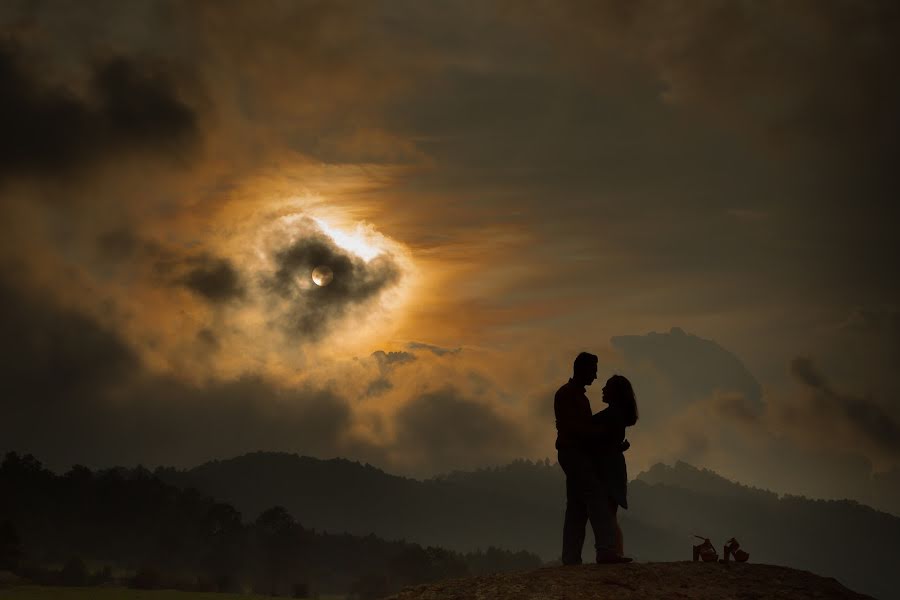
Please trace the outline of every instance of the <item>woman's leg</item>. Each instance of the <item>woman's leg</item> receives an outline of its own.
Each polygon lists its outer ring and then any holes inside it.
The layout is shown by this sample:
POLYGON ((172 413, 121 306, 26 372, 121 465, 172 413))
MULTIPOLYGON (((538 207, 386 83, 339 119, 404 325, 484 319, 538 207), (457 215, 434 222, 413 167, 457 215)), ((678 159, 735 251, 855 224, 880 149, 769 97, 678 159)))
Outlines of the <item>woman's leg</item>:
POLYGON ((610 499, 609 504, 612 519, 615 526, 615 539, 616 551, 620 556, 624 556, 624 545, 623 534, 617 518, 618 503, 610 499))

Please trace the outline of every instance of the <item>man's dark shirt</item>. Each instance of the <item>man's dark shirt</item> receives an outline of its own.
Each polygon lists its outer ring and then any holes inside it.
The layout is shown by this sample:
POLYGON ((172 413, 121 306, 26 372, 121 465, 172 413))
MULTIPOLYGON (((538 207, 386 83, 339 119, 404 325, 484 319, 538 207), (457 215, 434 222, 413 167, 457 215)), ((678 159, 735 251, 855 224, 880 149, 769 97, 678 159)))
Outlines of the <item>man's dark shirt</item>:
POLYGON ((585 388, 570 380, 555 393, 554 405, 557 433, 556 448, 575 448, 589 452, 592 426, 592 413, 590 403, 585 393, 585 388))

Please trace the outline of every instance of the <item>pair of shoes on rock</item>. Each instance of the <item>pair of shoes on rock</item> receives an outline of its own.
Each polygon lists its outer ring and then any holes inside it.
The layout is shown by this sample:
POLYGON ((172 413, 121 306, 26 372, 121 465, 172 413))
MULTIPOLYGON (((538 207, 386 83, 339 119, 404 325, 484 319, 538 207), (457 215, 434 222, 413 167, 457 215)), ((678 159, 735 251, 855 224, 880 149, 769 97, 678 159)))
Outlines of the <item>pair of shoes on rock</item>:
MULTIPOLYGON (((693 561, 714 562, 718 561, 718 554, 710 539, 695 535, 695 537, 704 541, 700 544, 693 546, 693 561)), ((749 558, 749 554, 743 550, 740 549, 739 544, 735 538, 731 538, 724 547, 724 558, 721 562, 729 563, 729 557, 733 558, 736 562, 746 562, 749 558)))
POLYGON ((728 563, 729 561, 729 555, 737 562, 746 562, 749 558, 749 554, 740 548, 740 543, 734 538, 730 538, 724 547, 724 557, 723 562, 728 563))
POLYGON ((634 560, 630 557, 626 557, 610 551, 611 552, 598 552, 596 556, 596 564, 618 564, 629 563, 634 560))
POLYGON ((696 535, 693 536, 704 541, 700 544, 693 546, 693 561, 696 562, 700 560, 704 562, 714 562, 718 560, 718 555, 716 549, 709 539, 696 535))

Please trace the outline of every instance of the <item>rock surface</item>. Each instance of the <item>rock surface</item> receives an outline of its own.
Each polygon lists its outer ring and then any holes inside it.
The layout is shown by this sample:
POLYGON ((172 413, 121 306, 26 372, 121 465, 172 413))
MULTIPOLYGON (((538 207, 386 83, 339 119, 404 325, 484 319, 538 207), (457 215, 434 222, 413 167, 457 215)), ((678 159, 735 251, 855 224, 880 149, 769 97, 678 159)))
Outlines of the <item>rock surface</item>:
POLYGON ((623 565, 592 565, 547 567, 527 572, 505 573, 445 581, 406 589, 390 598, 397 600, 536 600, 639 599, 644 600, 667 599, 691 600, 852 599, 871 599, 847 589, 836 580, 784 567, 760 564, 731 564, 692 562, 666 562, 662 563, 634 563, 623 565))

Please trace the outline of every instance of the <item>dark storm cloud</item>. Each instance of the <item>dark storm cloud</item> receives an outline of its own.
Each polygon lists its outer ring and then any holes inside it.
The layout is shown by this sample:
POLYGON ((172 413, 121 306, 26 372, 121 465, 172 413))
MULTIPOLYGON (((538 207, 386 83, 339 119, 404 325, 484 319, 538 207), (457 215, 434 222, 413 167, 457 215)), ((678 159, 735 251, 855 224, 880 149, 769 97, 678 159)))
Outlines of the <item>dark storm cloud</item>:
POLYGON ((810 436, 818 438, 820 443, 826 444, 834 442, 842 443, 859 450, 873 452, 879 457, 896 460, 900 455, 900 424, 892 414, 871 398, 857 397, 835 391, 808 358, 796 357, 790 364, 791 373, 809 389, 811 395, 800 405, 783 407, 781 417, 785 422, 808 431, 810 436))
POLYGON ((221 304, 244 298, 247 293, 247 283, 244 276, 229 259, 205 253, 188 253, 178 247, 167 247, 155 241, 142 238, 131 229, 117 229, 98 235, 96 242, 96 250, 99 258, 107 265, 126 266, 133 271, 138 265, 145 264, 151 270, 155 279, 164 284, 184 287, 212 304, 221 304))
MULTIPOLYGON (((77 461, 97 465, 149 463, 187 465, 262 449, 281 450, 320 456, 347 455, 350 442, 343 439, 353 417, 348 406, 342 398, 326 390, 309 387, 286 389, 258 377, 249 376, 233 381, 219 380, 196 386, 165 377, 138 377, 120 389, 115 399, 92 401, 85 396, 64 397, 52 408, 34 398, 31 403, 4 400, 3 408, 6 418, 0 427, 4 447, 29 450, 59 469, 77 461)), ((364 445, 356 444, 355 450, 364 449, 364 445)))
POLYGON ((399 282, 402 273, 391 255, 382 254, 367 262, 343 250, 322 234, 310 233, 275 254, 276 270, 273 276, 264 278, 264 288, 287 303, 287 308, 279 323, 289 334, 314 339, 320 338, 335 319, 341 318, 354 308, 377 299, 379 295, 399 282), (318 266, 326 266, 332 270, 334 279, 328 284, 320 287, 311 284, 311 273, 318 266))
POLYGON ((716 390, 739 392, 749 405, 760 408, 762 391, 760 384, 736 356, 716 343, 685 332, 681 328, 674 327, 667 333, 652 332, 643 336, 636 335, 616 336, 611 339, 612 346, 620 352, 631 366, 637 368, 643 365, 649 365, 671 382, 676 392, 687 400, 695 400, 707 397, 716 390))
POLYGON ((513 422, 507 419, 493 407, 479 403, 463 395, 451 386, 420 395, 398 410, 395 423, 398 432, 396 443, 397 448, 409 456, 420 456, 422 464, 434 469, 463 468, 481 465, 488 461, 500 461, 520 456, 528 446, 523 433, 513 422))
POLYGON ((352 414, 346 401, 329 390, 306 386, 288 390, 257 376, 249 375, 232 381, 220 380, 196 386, 165 378, 157 378, 133 388, 129 405, 100 416, 106 420, 106 428, 95 433, 102 438, 94 447, 98 460, 118 445, 128 448, 132 461, 189 463, 263 449, 294 451, 317 456, 331 456, 347 452, 344 437, 351 424, 352 414))
POLYGON ((4 386, 0 395, 0 450, 30 451, 55 468, 66 468, 76 461, 96 465, 151 463, 186 465, 263 448, 302 452, 322 456, 346 453, 351 448, 377 458, 378 450, 344 438, 352 417, 347 402, 328 390, 305 386, 288 390, 252 374, 233 380, 217 380, 198 385, 146 372, 133 352, 117 335, 101 327, 94 319, 54 305, 51 301, 13 289, 5 280, 0 282, 0 374, 4 386))
POLYGON ((179 279, 179 283, 213 303, 220 303, 238 299, 244 296, 245 290, 240 275, 229 260, 205 255, 189 260, 190 267, 188 272, 179 279))
POLYGON ((180 99, 176 88, 160 67, 121 57, 92 66, 85 97, 69 88, 43 80, 40 74, 26 64, 25 54, 15 42, 0 41, 0 143, 0 177, 22 174, 57 175, 96 161, 117 157, 123 152, 150 151, 158 155, 181 158, 195 146, 199 137, 198 119, 193 109, 180 99))
POLYGON ((39 293, 25 293, 9 278, 0 275, 0 376, 3 400, 13 406, 4 406, 2 422, 9 416, 7 409, 29 405, 37 413, 45 412, 48 417, 67 413, 70 399, 79 398, 94 401, 93 394, 104 391, 137 373, 139 366, 136 354, 112 332, 100 326, 89 317, 55 305, 52 298, 39 293))

